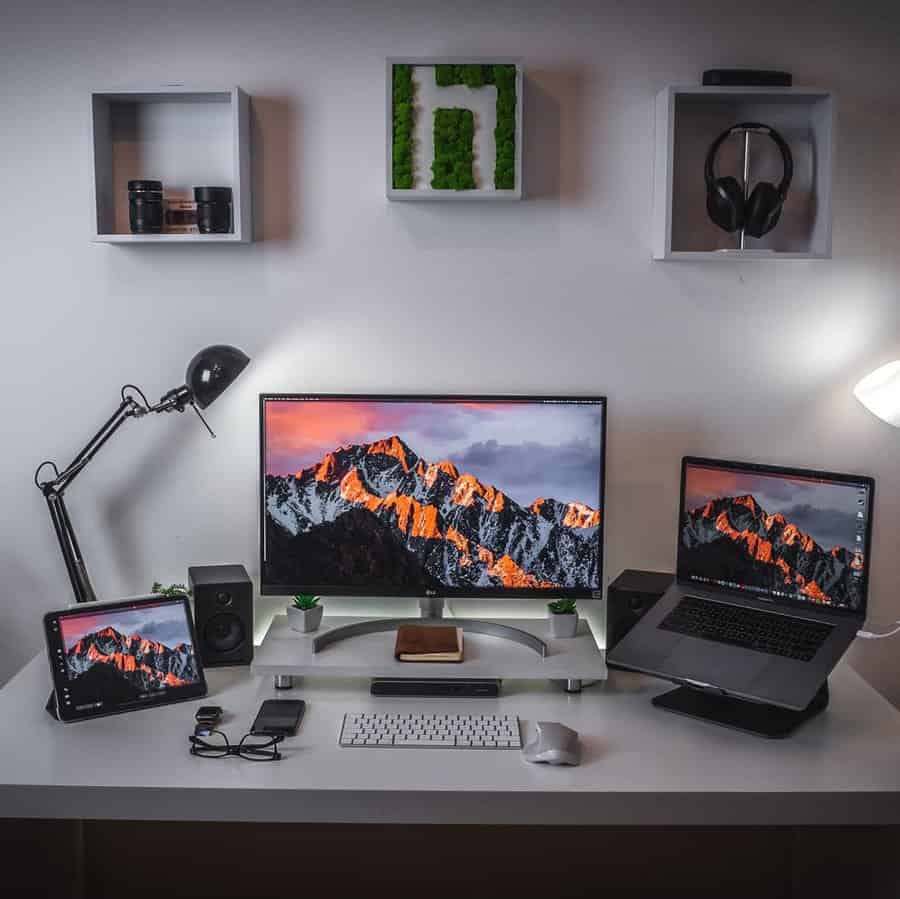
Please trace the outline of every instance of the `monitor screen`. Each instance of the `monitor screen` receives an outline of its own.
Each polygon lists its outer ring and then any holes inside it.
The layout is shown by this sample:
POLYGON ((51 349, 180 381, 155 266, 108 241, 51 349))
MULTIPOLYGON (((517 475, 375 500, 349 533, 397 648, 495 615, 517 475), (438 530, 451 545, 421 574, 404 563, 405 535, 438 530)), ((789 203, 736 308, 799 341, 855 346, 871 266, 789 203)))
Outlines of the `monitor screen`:
POLYGON ((753 594, 774 601, 825 605, 865 613, 873 481, 869 478, 701 460, 684 459, 677 571, 680 579, 753 594))
POLYGON ((261 397, 262 526, 261 531, 262 593, 283 594, 302 591, 337 594, 408 595, 566 595, 599 598, 601 588, 605 402, 603 398, 383 397, 304 395, 265 395, 261 397))

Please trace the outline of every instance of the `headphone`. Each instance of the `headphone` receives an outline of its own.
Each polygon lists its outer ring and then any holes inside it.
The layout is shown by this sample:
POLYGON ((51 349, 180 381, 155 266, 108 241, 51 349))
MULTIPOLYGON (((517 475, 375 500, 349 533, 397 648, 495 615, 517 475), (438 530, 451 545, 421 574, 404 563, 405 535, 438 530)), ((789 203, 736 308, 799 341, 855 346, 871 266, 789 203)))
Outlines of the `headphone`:
POLYGON ((726 232, 732 233, 742 229, 752 237, 759 238, 773 229, 778 223, 793 175, 793 160, 789 145, 773 127, 753 122, 734 125, 722 133, 710 146, 705 161, 705 175, 707 194, 707 211, 712 221, 726 232), (745 200, 744 188, 734 176, 715 178, 714 165, 717 154, 724 141, 734 133, 752 131, 768 135, 777 146, 781 154, 783 166, 783 177, 777 188, 770 182, 759 182, 745 200))

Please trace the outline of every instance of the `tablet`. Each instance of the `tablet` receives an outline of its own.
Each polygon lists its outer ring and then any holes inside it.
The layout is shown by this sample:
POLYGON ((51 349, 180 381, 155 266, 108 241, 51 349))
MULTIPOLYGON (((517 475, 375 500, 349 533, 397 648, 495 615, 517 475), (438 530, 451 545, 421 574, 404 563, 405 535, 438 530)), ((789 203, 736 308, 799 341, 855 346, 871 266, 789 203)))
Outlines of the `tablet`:
POLYGON ((70 722, 197 698, 206 695, 207 688, 196 644, 192 617, 187 596, 168 597, 153 596, 110 603, 93 603, 46 614, 44 618, 45 633, 59 720, 70 722))

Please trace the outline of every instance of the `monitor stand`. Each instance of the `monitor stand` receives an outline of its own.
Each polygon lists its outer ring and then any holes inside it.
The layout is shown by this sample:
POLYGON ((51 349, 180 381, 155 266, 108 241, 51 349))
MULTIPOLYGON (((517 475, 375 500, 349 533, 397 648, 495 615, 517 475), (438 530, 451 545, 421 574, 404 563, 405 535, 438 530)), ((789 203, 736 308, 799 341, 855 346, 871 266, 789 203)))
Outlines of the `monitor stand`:
POLYGON ((549 655, 549 647, 543 640, 526 631, 494 621, 485 621, 461 618, 443 619, 444 600, 440 598, 426 598, 419 601, 421 615, 417 618, 388 618, 357 622, 332 628, 313 639, 313 652, 318 653, 330 645, 352 637, 395 630, 401 625, 407 624, 432 626, 443 623, 462 628, 466 632, 485 634, 511 640, 534 650, 542 657, 549 655))
MULTIPOLYGON (((419 600, 420 618, 389 618, 351 623, 333 628, 314 638, 313 652, 318 653, 330 645, 352 637, 395 630, 402 624, 434 626, 441 622, 463 628, 464 632, 478 633, 508 639, 533 649, 542 657, 549 655, 549 647, 543 640, 521 629, 491 621, 481 621, 477 619, 443 619, 444 598, 428 597, 419 600)), ((372 680, 372 692, 376 695, 439 696, 495 696, 499 694, 500 679, 378 678, 372 680)), ((291 675, 275 675, 274 686, 278 689, 288 689, 294 684, 291 675)), ((567 692, 579 692, 581 685, 580 680, 567 682, 567 692)))
POLYGON ((683 715, 717 724, 747 733, 772 739, 786 738, 799 726, 825 709, 829 701, 829 688, 826 680, 806 709, 800 711, 719 695, 688 687, 682 686, 653 698, 652 703, 656 706, 683 715))

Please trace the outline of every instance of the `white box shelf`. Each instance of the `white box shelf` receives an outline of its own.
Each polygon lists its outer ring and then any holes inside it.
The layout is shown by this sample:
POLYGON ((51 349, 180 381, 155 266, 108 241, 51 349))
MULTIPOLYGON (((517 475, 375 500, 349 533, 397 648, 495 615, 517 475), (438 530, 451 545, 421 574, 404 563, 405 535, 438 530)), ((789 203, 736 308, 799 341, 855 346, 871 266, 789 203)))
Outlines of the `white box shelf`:
MULTIPOLYGON (((671 86, 660 91, 656 99, 656 119, 652 258, 664 260, 719 260, 828 259, 832 252, 832 173, 833 169, 835 97, 829 91, 810 88, 671 86), (778 226, 758 240, 747 235, 744 250, 738 249, 738 235, 725 233, 707 217, 704 163, 710 143, 727 128, 742 122, 760 122, 774 127, 790 145, 794 164, 793 178, 778 226)), ((767 137, 754 137, 751 149, 750 184, 765 180, 778 184, 782 174, 781 156, 767 137)), ((742 148, 737 140, 727 141, 719 151, 717 174, 732 174, 742 180, 742 148)))
POLYGON ((92 92, 91 99, 94 196, 93 241, 118 244, 154 244, 245 243, 252 240, 249 106, 249 96, 238 87, 215 90, 199 90, 179 85, 166 85, 158 88, 92 92), (136 178, 161 180, 166 198, 192 199, 194 186, 223 186, 232 188, 234 233, 222 234, 131 234, 129 223, 127 182, 136 178))
POLYGON ((390 57, 386 62, 386 195, 389 200, 410 201, 513 201, 522 199, 523 72, 520 58, 493 57, 390 57), (515 86, 516 90, 514 156, 514 187, 500 190, 494 186, 496 103, 497 90, 492 84, 472 89, 464 85, 436 86, 433 69, 438 65, 512 65, 516 69, 515 86), (433 126, 432 111, 439 106, 472 109, 475 119, 475 153, 474 172, 477 186, 473 189, 436 189, 431 187, 433 151, 433 126), (412 65, 415 95, 413 135, 413 160, 414 182, 412 188, 394 188, 393 180, 393 68, 396 63, 412 65))

